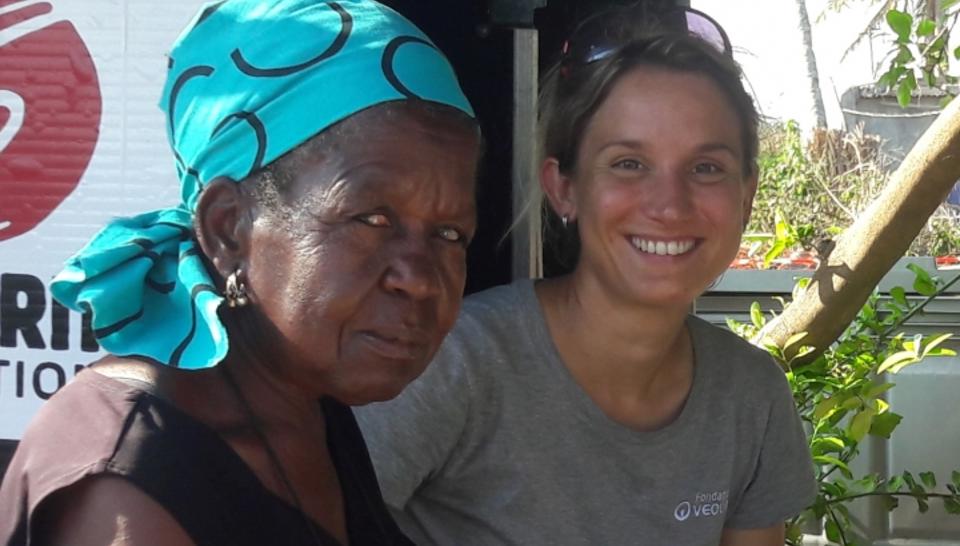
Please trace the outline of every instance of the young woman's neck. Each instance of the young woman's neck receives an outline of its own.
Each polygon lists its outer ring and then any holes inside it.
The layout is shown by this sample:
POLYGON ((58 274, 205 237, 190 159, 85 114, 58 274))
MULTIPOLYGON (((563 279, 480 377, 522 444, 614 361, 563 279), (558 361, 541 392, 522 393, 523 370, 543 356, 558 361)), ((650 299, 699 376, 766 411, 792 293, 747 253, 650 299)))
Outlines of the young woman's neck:
POLYGON ((613 294, 600 283, 586 275, 574 273, 563 277, 544 281, 538 285, 537 292, 545 311, 553 340, 570 371, 582 386, 595 394, 615 399, 648 398, 668 384, 684 383, 692 374, 692 347, 685 323, 689 308, 685 303, 672 306, 644 306, 613 294))

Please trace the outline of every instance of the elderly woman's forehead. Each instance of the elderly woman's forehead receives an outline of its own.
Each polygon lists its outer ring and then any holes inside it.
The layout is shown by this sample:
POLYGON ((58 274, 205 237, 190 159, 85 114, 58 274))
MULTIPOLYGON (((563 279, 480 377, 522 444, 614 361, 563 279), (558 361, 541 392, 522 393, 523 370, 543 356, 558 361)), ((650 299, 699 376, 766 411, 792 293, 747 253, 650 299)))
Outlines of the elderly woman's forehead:
POLYGON ((424 101, 411 101, 407 100, 384 103, 370 107, 351 116, 327 130, 333 136, 343 136, 353 133, 361 136, 376 132, 382 132, 385 126, 403 125, 411 129, 447 130, 452 133, 461 132, 472 134, 477 133, 477 125, 474 119, 451 107, 424 101))

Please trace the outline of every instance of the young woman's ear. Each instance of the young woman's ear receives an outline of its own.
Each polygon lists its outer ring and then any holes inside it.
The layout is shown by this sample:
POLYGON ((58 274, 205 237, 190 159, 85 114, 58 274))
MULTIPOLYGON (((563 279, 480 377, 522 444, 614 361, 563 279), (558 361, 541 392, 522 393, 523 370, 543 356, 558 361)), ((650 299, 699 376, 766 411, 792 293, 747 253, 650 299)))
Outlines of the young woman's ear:
POLYGON ((577 212, 576 202, 572 182, 569 177, 562 173, 557 158, 550 157, 545 159, 541 167, 540 180, 541 187, 555 213, 561 218, 565 218, 569 221, 575 220, 577 212))
POLYGON ((250 226, 249 199, 241 189, 238 183, 226 177, 218 177, 210 182, 203 190, 198 199, 194 222, 197 239, 201 249, 223 279, 246 264, 247 258, 250 226))

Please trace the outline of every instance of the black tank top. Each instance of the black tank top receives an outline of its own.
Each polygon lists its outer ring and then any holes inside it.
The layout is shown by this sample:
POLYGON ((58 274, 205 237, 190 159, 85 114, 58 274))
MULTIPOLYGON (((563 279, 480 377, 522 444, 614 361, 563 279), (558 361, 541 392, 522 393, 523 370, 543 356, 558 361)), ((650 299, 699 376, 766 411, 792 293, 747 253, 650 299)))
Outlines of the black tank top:
MULTIPOLYGON (((315 542, 302 513, 264 487, 246 464, 215 432, 140 385, 107 377, 92 371, 85 371, 48 402, 24 436, 0 488, 0 506, 14 508, 0 516, 0 544, 26 544, 32 513, 47 496, 88 476, 107 473, 125 477, 164 507, 198 545, 312 546, 315 542)), ((350 408, 326 397, 320 401, 326 421, 328 445, 343 493, 349 544, 355 546, 385 546, 413 544, 399 530, 385 507, 362 436, 350 408)), ((324 546, 340 544, 322 528, 311 521, 324 546)))

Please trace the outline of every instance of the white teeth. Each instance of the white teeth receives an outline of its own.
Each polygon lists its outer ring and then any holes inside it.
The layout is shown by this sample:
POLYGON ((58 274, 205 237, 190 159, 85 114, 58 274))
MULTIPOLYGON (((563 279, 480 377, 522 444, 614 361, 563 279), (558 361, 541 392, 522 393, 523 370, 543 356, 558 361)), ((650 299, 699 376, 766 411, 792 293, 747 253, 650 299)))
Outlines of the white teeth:
POLYGON ((683 254, 689 251, 695 244, 693 240, 661 241, 644 240, 635 236, 630 238, 631 244, 641 252, 659 255, 668 255, 673 256, 683 254))

